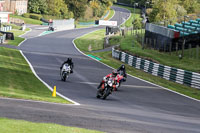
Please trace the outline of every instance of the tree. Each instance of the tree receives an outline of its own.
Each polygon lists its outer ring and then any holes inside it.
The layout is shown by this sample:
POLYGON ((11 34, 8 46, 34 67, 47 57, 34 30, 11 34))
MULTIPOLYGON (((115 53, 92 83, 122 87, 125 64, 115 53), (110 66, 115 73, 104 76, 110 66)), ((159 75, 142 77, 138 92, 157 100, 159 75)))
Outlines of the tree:
POLYGON ((110 10, 110 7, 114 4, 112 3, 118 1, 116 0, 100 0, 102 4, 106 6, 108 10, 109 8, 110 10))
POLYGON ((184 7, 178 4, 176 6, 175 4, 176 13, 177 11, 177 16, 183 16, 187 14, 187 12, 184 7))
POLYGON ((198 4, 198 1, 196 0, 181 0, 181 3, 185 9, 186 9, 188 13, 194 13, 198 7, 197 8, 198 4))
POLYGON ((28 3, 28 10, 30 13, 43 14, 47 14, 48 12, 48 8, 47 1, 45 0, 29 0, 28 3))
POLYGON ((151 22, 155 22, 164 21, 169 19, 176 18, 177 16, 176 8, 175 7, 178 3, 178 1, 176 0, 155 0, 154 3, 152 12, 150 14, 149 18, 151 22))
POLYGON ((100 4, 98 0, 93 0, 89 2, 90 4, 90 6, 93 10, 93 16, 97 16, 99 12, 100 8, 100 4))
POLYGON ((84 16, 86 9, 86 7, 88 0, 65 0, 65 2, 68 6, 71 12, 72 11, 73 12, 75 19, 77 19, 84 16))
POLYGON ((67 6, 63 0, 47 0, 49 12, 48 13, 49 15, 58 16, 61 18, 69 18, 73 17, 73 14, 72 13, 68 11, 68 7, 67 6))

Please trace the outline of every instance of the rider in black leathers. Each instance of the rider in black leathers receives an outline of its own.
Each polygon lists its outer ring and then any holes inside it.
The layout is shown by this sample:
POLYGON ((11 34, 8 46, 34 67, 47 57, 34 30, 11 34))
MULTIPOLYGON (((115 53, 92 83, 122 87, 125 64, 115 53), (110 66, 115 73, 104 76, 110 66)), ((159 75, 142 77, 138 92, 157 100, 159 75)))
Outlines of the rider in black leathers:
POLYGON ((68 58, 65 62, 63 62, 60 68, 61 70, 64 64, 68 64, 69 65, 71 69, 70 73, 73 73, 74 63, 73 65, 72 58, 68 58))
POLYGON ((125 65, 123 63, 117 70, 118 72, 121 71, 123 72, 123 77, 126 77, 122 80, 126 81, 127 76, 125 68, 125 65))

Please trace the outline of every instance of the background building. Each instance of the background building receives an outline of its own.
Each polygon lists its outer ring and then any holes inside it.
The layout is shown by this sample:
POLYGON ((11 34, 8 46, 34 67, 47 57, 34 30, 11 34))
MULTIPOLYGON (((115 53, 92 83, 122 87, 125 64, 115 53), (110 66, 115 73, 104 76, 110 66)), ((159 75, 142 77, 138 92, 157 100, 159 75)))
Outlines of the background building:
POLYGON ((3 10, 3 4, 6 2, 4 0, 0 0, 0 12, 4 11, 3 10))
POLYGON ((9 23, 9 16, 10 12, 5 12, 4 8, 5 4, 5 0, 0 0, 0 22, 3 23, 9 23))
POLYGON ((28 0, 3 0, 5 1, 3 5, 3 10, 6 11, 12 12, 13 14, 16 13, 19 15, 26 13, 27 13, 28 0))
POLYGON ((9 14, 12 12, 0 12, 0 22, 3 23, 9 23, 9 14))

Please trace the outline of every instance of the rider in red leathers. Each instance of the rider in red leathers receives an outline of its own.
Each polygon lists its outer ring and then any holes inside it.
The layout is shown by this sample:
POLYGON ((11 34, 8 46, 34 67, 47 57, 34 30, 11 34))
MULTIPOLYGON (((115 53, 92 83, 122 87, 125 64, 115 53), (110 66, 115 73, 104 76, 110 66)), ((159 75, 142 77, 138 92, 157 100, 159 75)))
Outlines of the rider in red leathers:
MULTIPOLYGON (((100 86, 103 90, 104 89, 104 85, 105 81, 109 78, 113 78, 113 80, 115 80, 116 85, 119 85, 121 78, 118 74, 118 71, 117 70, 113 70, 112 73, 109 74, 105 76, 100 84, 97 88, 98 89, 100 89, 100 86)), ((114 91, 116 91, 116 87, 114 87, 114 91)))

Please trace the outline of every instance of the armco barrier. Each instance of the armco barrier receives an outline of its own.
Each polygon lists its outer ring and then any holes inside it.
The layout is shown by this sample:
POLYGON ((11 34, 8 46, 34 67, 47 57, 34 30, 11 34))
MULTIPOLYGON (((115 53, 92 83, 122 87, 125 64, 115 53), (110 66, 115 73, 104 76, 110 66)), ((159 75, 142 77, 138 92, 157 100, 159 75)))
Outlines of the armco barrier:
POLYGON ((163 78, 167 80, 173 81, 177 83, 182 84, 195 88, 200 89, 200 74, 198 73, 188 71, 171 67, 155 63, 151 61, 146 60, 141 58, 136 57, 120 51, 119 50, 115 50, 114 46, 112 49, 112 57, 117 59, 125 63, 138 69, 142 70, 155 76, 158 76, 163 78))

